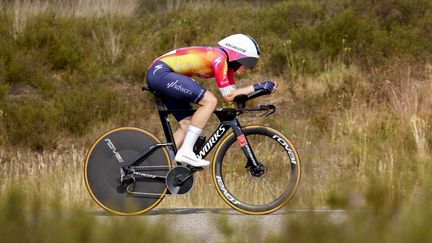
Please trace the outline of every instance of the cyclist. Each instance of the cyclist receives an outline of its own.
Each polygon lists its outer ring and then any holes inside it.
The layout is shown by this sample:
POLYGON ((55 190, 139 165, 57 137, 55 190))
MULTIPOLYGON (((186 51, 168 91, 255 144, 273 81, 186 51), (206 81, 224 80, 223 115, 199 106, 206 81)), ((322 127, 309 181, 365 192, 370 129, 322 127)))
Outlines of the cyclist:
POLYGON ((219 47, 187 47, 174 50, 157 58, 150 66, 147 72, 147 80, 149 88, 157 92, 161 97, 163 103, 169 109, 192 109, 191 103, 195 103, 200 106, 192 116, 178 113, 174 115, 180 126, 174 134, 176 146, 180 148, 175 157, 176 161, 199 167, 209 165, 209 161, 198 158, 193 151, 193 147, 217 105, 217 98, 209 91, 191 77, 195 76, 201 78, 214 78, 225 101, 232 101, 235 96, 241 94, 248 94, 261 89, 266 89, 272 92, 276 89, 277 85, 274 81, 266 81, 245 87, 237 89, 234 73, 241 74, 255 66, 260 55, 260 49, 257 43, 252 37, 242 34, 235 34, 218 41, 219 47))

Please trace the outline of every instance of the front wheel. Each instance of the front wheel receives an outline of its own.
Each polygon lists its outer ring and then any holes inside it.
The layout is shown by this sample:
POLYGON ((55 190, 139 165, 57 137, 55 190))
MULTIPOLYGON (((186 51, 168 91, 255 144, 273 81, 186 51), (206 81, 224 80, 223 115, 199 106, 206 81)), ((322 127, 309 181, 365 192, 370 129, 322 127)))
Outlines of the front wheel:
POLYGON ((226 136, 219 146, 215 154, 213 161, 213 168, 212 175, 217 191, 227 204, 238 211, 249 214, 267 214, 276 211, 285 205, 292 197, 298 187, 301 175, 301 166, 299 156, 293 145, 283 134, 269 127, 257 126, 249 126, 241 129, 248 140, 247 141, 257 160, 263 166, 263 172, 258 175, 251 172, 247 167, 247 159, 240 145, 243 142, 235 143, 237 139, 233 132, 226 136))

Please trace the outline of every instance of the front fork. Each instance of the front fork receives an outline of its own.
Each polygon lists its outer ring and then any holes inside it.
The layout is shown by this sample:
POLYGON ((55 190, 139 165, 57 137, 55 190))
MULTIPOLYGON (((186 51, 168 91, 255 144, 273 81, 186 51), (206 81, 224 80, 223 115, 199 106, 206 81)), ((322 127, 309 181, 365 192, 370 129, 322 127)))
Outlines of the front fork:
POLYGON ((263 174, 265 169, 263 165, 260 161, 258 161, 251 147, 247 138, 241 129, 241 125, 237 119, 234 120, 229 122, 229 124, 233 130, 237 140, 237 142, 240 146, 247 159, 247 163, 245 167, 248 168, 249 172, 254 176, 259 176, 263 174))

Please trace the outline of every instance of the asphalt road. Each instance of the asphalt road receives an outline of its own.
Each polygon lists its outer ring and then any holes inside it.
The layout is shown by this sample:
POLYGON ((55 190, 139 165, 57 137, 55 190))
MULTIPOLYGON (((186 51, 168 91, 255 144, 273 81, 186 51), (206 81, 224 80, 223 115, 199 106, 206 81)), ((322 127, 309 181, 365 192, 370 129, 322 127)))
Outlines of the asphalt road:
MULTIPOLYGON (((191 238, 203 242, 223 242, 226 238, 230 236, 229 232, 234 232, 235 236, 245 234, 251 234, 253 231, 254 237, 262 237, 263 239, 269 235, 276 233, 281 232, 286 222, 290 220, 301 220, 301 217, 308 213, 312 212, 327 215, 329 219, 335 223, 342 223, 348 212, 343 210, 280 210, 268 215, 248 215, 240 213, 232 209, 206 209, 198 208, 176 209, 155 209, 145 214, 138 216, 138 218, 144 220, 148 223, 156 223, 162 220, 170 224, 173 231, 177 233, 184 234, 187 238, 191 238)), ((103 211, 98 211, 93 213, 99 217, 115 217, 103 211)))

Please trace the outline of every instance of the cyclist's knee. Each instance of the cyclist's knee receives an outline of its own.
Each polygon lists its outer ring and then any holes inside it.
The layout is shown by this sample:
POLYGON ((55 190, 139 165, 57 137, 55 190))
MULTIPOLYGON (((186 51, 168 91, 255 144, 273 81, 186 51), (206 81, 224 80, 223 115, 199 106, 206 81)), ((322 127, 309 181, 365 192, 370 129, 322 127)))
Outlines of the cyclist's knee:
POLYGON ((214 109, 217 105, 217 101, 218 101, 216 97, 209 91, 207 91, 204 96, 199 103, 201 105, 211 107, 214 109))

